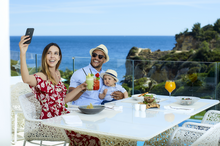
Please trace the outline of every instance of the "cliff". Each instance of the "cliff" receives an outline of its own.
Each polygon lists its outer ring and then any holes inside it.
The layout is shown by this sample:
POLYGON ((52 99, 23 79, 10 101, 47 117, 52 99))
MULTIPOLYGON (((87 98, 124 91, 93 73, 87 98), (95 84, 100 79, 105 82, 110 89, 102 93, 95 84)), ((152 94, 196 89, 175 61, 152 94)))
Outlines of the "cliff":
MULTIPOLYGON (((188 51, 192 49, 195 50, 199 49, 199 47, 202 42, 191 35, 183 35, 185 34, 181 35, 177 38, 176 39, 176 43, 174 48, 173 49, 173 50, 188 51)), ((215 39, 211 39, 210 41, 207 41, 209 45, 210 50, 211 49, 215 49, 217 47, 218 43, 219 42, 215 39)))

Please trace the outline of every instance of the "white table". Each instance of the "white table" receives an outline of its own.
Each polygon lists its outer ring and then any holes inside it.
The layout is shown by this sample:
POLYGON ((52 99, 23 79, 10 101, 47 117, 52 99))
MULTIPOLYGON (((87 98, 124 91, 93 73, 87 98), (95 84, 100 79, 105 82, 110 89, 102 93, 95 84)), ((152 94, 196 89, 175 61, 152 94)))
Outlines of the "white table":
MULTIPOLYGON (((102 144, 109 140, 109 141, 124 142, 125 145, 129 143, 135 145, 137 141, 146 141, 162 133, 167 130, 171 129, 180 123, 190 118, 190 116, 198 113, 202 111, 219 103, 219 100, 211 100, 203 99, 197 102, 205 102, 208 104, 203 104, 199 107, 189 114, 182 113, 166 110, 162 107, 165 105, 172 104, 166 100, 160 103, 161 107, 160 109, 149 109, 145 112, 139 111, 134 111, 134 104, 138 102, 130 98, 128 99, 115 102, 115 106, 123 106, 123 110, 122 112, 105 109, 101 113, 94 115, 88 115, 84 114, 79 111, 74 111, 69 114, 79 115, 83 122, 83 126, 73 126, 65 124, 65 123, 62 117, 56 117, 48 119, 43 122, 44 125, 52 126, 66 129, 73 130, 82 134, 86 134, 98 137, 101 140, 102 144)), ((166 96, 156 96, 162 98, 169 98, 166 96)))

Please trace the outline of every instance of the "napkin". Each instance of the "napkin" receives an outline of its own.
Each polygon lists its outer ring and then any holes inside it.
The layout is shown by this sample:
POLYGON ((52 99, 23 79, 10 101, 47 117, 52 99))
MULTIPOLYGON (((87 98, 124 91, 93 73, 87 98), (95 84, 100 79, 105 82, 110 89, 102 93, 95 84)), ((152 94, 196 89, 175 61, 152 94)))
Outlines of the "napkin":
POLYGON ((123 111, 123 106, 117 106, 109 105, 105 105, 105 109, 113 110, 118 111, 123 111))
POLYGON ((175 111, 177 112, 190 113, 194 111, 194 108, 183 107, 173 106, 164 106, 165 109, 175 111))
POLYGON ((64 120, 66 124, 71 125, 78 126, 82 126, 82 122, 79 116, 77 115, 62 115, 62 117, 64 120))

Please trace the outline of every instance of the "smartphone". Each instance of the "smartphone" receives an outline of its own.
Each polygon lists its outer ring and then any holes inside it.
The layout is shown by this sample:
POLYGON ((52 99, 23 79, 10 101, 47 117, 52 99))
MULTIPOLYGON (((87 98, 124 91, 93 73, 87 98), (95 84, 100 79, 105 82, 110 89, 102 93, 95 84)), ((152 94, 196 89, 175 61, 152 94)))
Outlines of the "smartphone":
POLYGON ((25 35, 25 36, 29 35, 30 40, 29 40, 23 43, 26 44, 30 44, 31 42, 34 30, 34 28, 27 28, 25 35))

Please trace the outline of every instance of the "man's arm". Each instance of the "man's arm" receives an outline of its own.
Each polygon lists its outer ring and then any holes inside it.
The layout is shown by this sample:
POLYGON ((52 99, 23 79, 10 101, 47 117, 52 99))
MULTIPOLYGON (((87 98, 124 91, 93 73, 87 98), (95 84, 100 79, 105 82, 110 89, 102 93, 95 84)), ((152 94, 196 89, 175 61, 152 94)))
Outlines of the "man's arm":
MULTIPOLYGON (((74 101, 78 99, 79 99, 79 97, 87 90, 82 90, 82 91, 78 93, 72 101, 74 101)), ((68 92, 68 93, 74 90, 76 88, 72 87, 69 87, 68 92)))

